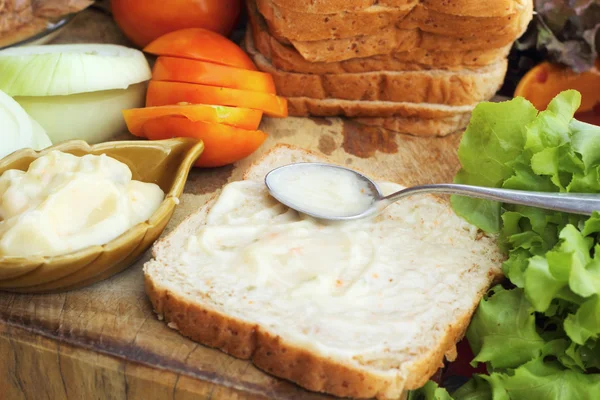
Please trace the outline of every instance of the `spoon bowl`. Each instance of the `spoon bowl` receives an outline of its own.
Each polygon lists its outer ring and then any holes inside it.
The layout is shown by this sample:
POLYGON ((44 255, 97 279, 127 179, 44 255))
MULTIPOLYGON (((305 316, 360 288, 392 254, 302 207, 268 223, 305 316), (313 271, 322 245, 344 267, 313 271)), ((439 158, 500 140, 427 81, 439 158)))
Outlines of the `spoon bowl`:
POLYGON ((265 178, 265 183, 270 195, 283 204, 297 211, 314 218, 335 221, 353 220, 365 218, 378 213, 385 207, 384 197, 376 183, 364 175, 351 169, 336 165, 324 163, 307 162, 286 165, 270 171, 265 178), (330 189, 335 189, 329 194, 332 198, 330 202, 319 195, 330 189), (344 207, 344 203, 353 202, 352 207, 344 207), (359 196, 362 201, 352 202, 359 196), (310 201, 311 196, 315 201, 310 201))
POLYGON ((595 211, 600 211, 600 195, 583 193, 558 193, 538 192, 482 187, 458 184, 436 184, 416 186, 404 189, 386 196, 382 194, 374 181, 351 169, 327 163, 294 163, 274 169, 265 176, 265 183, 271 196, 283 204, 299 212, 318 219, 333 221, 345 221, 361 219, 376 215, 391 204, 407 196, 430 193, 458 195, 506 203, 529 206, 581 215, 590 215, 595 211))

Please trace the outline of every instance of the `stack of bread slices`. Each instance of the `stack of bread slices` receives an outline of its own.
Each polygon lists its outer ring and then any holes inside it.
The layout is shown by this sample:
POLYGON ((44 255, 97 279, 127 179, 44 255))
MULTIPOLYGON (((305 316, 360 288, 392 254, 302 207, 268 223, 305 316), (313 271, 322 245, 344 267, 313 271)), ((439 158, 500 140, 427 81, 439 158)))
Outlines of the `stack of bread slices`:
POLYGON ((507 70, 507 55, 514 41, 524 33, 532 17, 533 0, 247 0, 250 21, 244 45, 259 69, 272 74, 279 94, 289 99, 290 116, 343 116, 355 118, 360 123, 384 128, 398 132, 422 136, 443 136, 463 129, 468 123, 471 111, 479 102, 491 99, 502 85, 507 70))

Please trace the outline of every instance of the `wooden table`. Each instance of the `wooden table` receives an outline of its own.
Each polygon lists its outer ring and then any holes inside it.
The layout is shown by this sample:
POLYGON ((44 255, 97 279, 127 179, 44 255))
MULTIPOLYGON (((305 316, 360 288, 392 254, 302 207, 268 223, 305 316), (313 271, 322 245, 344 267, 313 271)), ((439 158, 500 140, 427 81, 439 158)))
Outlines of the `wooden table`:
MULTIPOLYGON (((201 346, 181 336, 156 319, 143 290, 142 264, 149 258, 146 254, 141 260, 119 275, 84 289, 61 294, 45 295, 20 295, 0 293, 0 399, 12 400, 29 399, 71 400, 88 399, 291 399, 326 399, 331 398, 307 392, 290 383, 271 377, 252 366, 249 362, 235 359, 215 350, 201 346)), ((271 135, 258 153, 236 165, 212 170, 195 170, 191 173, 180 205, 167 229, 171 229, 225 183, 239 178, 241 172, 249 163, 277 143, 287 143, 315 150, 338 162, 406 185, 450 181, 458 168, 456 149, 461 136, 455 135, 440 139, 426 139, 394 134, 377 129, 361 127, 351 122, 338 119, 309 119, 290 118, 283 120, 266 119, 261 128, 271 135)), ((96 10, 88 10, 81 14, 56 42, 107 42, 127 44, 108 15, 96 10)))

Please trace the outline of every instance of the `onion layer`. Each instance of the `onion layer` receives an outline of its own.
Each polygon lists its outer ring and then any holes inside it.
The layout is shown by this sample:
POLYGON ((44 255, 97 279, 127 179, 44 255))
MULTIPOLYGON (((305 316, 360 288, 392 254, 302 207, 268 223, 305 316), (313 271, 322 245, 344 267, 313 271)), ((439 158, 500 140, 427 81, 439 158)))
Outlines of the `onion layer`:
POLYGON ((125 89, 131 85, 146 81, 151 78, 151 70, 143 53, 138 50, 116 45, 104 44, 72 44, 68 45, 54 45, 15 47, 0 51, 0 89, 11 96, 48 96, 65 95, 119 89, 125 89))
POLYGON ((40 150, 52 144, 42 127, 26 113, 24 109, 14 100, 4 92, 0 91, 0 159, 15 151, 24 148, 32 148, 36 150, 40 150))

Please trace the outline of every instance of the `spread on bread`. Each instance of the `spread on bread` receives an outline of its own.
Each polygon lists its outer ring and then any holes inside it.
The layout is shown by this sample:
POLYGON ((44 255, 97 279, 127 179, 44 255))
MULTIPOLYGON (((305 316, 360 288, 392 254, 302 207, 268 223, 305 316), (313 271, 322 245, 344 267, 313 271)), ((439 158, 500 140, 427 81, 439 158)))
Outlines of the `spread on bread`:
POLYGON ((157 185, 133 180, 131 170, 123 163, 105 155, 87 155, 80 157, 57 151, 52 151, 31 163, 27 171, 9 170, 0 175, 0 256, 17 257, 62 255, 95 245, 104 245, 137 224, 147 220, 158 208, 164 198, 164 193, 157 185))

